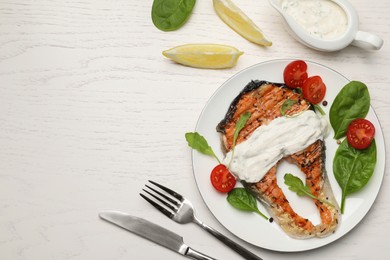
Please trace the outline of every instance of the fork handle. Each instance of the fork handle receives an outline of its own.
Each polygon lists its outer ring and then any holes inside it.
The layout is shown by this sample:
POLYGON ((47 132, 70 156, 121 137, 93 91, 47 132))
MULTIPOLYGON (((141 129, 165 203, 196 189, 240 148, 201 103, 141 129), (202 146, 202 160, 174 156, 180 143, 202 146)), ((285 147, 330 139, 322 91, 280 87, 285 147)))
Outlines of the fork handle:
POLYGON ((257 256, 248 250, 238 244, 213 228, 205 224, 198 220, 195 221, 195 222, 208 232, 235 251, 246 259, 251 260, 263 260, 263 259, 257 256))

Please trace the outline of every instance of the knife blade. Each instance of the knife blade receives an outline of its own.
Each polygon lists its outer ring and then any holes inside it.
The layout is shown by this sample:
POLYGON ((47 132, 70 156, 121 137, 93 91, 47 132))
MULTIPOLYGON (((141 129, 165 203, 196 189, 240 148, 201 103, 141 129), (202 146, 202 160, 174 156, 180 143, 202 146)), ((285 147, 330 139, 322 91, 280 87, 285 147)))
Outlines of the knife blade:
POLYGON ((153 242, 169 249, 182 255, 193 259, 200 260, 217 260, 193 249, 184 243, 183 238, 177 234, 145 219, 137 217, 118 211, 105 211, 99 213, 99 217, 105 220, 129 231, 153 242))

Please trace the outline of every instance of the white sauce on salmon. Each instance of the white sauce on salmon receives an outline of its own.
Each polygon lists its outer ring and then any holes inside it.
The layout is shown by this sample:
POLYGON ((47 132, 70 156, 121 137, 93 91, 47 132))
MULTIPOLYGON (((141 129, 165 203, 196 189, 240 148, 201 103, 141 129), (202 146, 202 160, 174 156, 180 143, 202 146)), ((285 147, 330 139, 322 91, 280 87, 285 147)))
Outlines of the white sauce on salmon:
POLYGON ((231 173, 241 180, 251 183, 260 181, 269 170, 282 158, 303 150, 319 139, 323 140, 328 133, 329 129, 326 119, 318 117, 316 113, 312 110, 308 110, 294 117, 279 117, 273 120, 267 125, 263 125, 259 127, 250 135, 248 139, 235 146, 233 160, 231 160, 232 155, 232 151, 228 152, 222 163, 228 167, 231 173))
POLYGON ((313 36, 324 39, 334 39, 342 35, 346 31, 348 23, 348 19, 344 10, 337 4, 329 0, 282 0, 281 7, 283 11, 289 15, 306 31, 313 36))

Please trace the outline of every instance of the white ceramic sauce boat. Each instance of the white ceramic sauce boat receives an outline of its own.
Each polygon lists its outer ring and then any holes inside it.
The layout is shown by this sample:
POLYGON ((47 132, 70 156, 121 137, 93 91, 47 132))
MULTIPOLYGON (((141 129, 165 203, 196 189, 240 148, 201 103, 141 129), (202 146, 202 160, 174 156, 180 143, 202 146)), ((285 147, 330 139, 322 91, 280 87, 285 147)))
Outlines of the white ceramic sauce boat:
POLYGON ((269 0, 270 4, 282 15, 292 36, 300 42, 309 47, 317 50, 330 52, 340 50, 350 45, 352 45, 369 50, 379 50, 383 44, 383 40, 377 35, 359 30, 359 20, 358 15, 354 7, 346 0, 322 0, 325 1, 330 1, 338 5, 345 13, 347 17, 347 27, 343 34, 333 39, 322 39, 312 35, 307 31, 292 17, 282 9, 282 4, 284 0, 269 0))

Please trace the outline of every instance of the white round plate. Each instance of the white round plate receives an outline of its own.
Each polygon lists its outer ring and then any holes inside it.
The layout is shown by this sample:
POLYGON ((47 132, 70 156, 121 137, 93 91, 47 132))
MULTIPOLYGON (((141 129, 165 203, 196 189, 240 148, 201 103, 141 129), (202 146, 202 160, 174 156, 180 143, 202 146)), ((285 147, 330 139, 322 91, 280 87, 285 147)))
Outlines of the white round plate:
MULTIPOLYGON (((255 213, 242 212, 230 206, 226 200, 227 195, 217 192, 211 185, 209 178, 210 172, 217 164, 215 159, 195 151, 192 154, 194 174, 199 191, 209 209, 219 222, 232 233, 243 240, 254 245, 267 249, 284 252, 293 252, 309 250, 326 245, 345 235, 359 223, 370 209, 379 191, 384 174, 385 162, 385 150, 383 134, 378 120, 371 106, 367 117, 376 127, 377 162, 375 171, 369 182, 362 190, 348 196, 346 200, 345 210, 338 228, 334 234, 324 238, 313 238, 304 240, 294 239, 288 236, 275 222, 270 223, 255 213)), ((224 117, 232 100, 236 97, 246 84, 252 80, 264 80, 272 82, 283 82, 283 71, 285 67, 292 60, 273 60, 252 66, 238 73, 226 81, 211 97, 201 114, 195 130, 203 135, 221 160, 224 156, 221 148, 220 135, 216 131, 216 126, 224 117)), ((316 225, 320 222, 319 213, 310 199, 299 197, 287 189, 282 181, 285 173, 290 172, 304 180, 304 176, 296 166, 283 162, 278 168, 277 180, 279 184, 285 193, 291 205, 298 214, 309 219, 316 225)), ((341 89, 350 81, 336 71, 314 62, 307 62, 309 76, 320 75, 327 87, 325 99, 329 104, 322 109, 329 115, 329 109, 334 99, 341 89)), ((340 205, 341 190, 332 172, 332 164, 337 145, 333 137, 334 133, 332 129, 330 136, 325 139, 326 151, 326 169, 335 197, 340 205)), ((258 208, 264 213, 269 214, 259 201, 258 208)))

